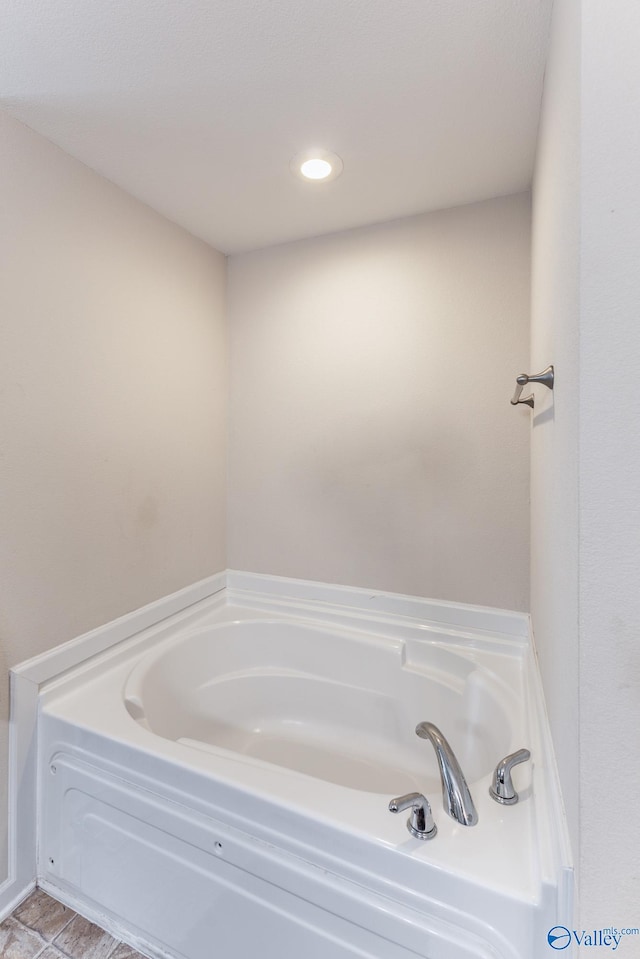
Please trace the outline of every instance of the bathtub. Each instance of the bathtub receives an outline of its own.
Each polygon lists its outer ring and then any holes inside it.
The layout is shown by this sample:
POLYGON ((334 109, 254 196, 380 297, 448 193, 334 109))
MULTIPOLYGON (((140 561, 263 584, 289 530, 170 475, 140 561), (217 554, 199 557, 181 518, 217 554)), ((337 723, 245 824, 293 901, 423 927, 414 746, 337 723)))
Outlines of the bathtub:
POLYGON ((304 959, 536 959, 547 950, 546 931, 569 919, 571 875, 564 824, 535 664, 524 617, 380 594, 288 586, 270 594, 261 580, 259 589, 228 589, 66 671, 41 691, 39 718, 39 883, 152 957, 304 959), (417 722, 433 721, 449 740, 464 772, 478 812, 478 825, 465 827, 446 815, 434 749, 414 733, 417 722), (438 836, 424 843, 409 834, 405 815, 390 815, 388 801, 412 790, 426 794, 433 810, 438 836), (502 757, 520 747, 530 748, 533 760, 513 772, 520 802, 501 806, 488 795, 492 770, 502 757))

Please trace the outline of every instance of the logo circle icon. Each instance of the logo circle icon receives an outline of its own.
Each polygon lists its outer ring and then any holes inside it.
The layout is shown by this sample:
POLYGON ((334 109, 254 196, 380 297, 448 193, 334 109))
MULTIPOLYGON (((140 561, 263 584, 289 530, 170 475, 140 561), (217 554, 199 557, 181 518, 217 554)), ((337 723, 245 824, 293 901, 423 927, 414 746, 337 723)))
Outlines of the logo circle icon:
POLYGON ((549 930, 547 936, 548 944, 557 951, 567 949, 571 942, 571 933, 565 926, 556 926, 549 930))

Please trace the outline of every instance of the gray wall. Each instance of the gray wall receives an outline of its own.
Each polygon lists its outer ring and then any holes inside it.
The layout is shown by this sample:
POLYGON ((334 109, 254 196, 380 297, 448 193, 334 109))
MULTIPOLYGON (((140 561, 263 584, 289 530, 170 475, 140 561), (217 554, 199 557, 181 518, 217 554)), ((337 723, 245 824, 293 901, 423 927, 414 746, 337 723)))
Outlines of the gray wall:
MULTIPOLYGON (((604 5, 593 0, 568 0, 555 4, 551 57, 547 73, 534 196, 533 359, 537 365, 555 362, 558 382, 549 414, 534 421, 532 453, 532 617, 580 879, 581 927, 638 926, 640 825, 635 809, 640 788, 640 590, 637 583, 640 566, 640 408, 637 397, 640 348, 638 251, 640 247, 640 66, 637 55, 640 7, 618 0, 604 5)), ((636 950, 638 941, 622 942, 628 952, 636 950)))
MULTIPOLYGON (((6 769, 7 667, 225 567, 226 347, 224 310, 225 259, 15 121, 0 115, 0 179, 3 183, 0 223, 0 651, 2 739, 0 761, 6 769)), ((5 786, 0 791, 0 877, 5 871, 5 786)))
POLYGON ((529 365, 530 211, 528 195, 518 195, 230 258, 231 414, 229 506, 229 566, 236 568, 523 610, 528 608, 529 412, 509 406, 516 374, 529 365))
POLYGON ((579 300, 580 216, 579 150, 580 98, 579 3, 570 0, 555 4, 533 190, 531 364, 536 372, 553 363, 557 374, 553 396, 541 388, 536 391, 536 414, 532 417, 531 478, 531 603, 534 631, 574 852, 578 850, 579 718, 578 683, 579 654, 578 607, 579 554, 578 528, 579 300))

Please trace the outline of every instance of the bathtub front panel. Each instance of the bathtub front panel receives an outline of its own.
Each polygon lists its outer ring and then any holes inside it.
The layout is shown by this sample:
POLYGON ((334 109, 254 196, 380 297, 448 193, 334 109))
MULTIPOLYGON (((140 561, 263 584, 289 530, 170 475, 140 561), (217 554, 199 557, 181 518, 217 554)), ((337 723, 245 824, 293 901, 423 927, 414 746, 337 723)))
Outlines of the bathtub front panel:
POLYGON ((43 885, 75 905, 78 893, 109 919, 126 923, 128 941, 159 957, 168 954, 179 959, 209 959, 216 954, 229 959, 329 959, 482 959, 511 958, 511 951, 499 951, 472 932, 390 901, 281 851, 223 823, 134 788, 67 754, 56 754, 43 830, 43 885))

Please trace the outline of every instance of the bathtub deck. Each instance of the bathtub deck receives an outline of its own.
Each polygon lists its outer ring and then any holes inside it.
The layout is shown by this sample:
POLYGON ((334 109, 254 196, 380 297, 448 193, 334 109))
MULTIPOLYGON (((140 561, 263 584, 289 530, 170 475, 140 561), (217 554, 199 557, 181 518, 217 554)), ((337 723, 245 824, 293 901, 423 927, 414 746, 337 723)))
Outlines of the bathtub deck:
POLYGON ((96 925, 88 921, 41 890, 35 890, 0 926, 0 955, 6 959, 143 959, 142 955, 127 945, 115 939, 96 925))

